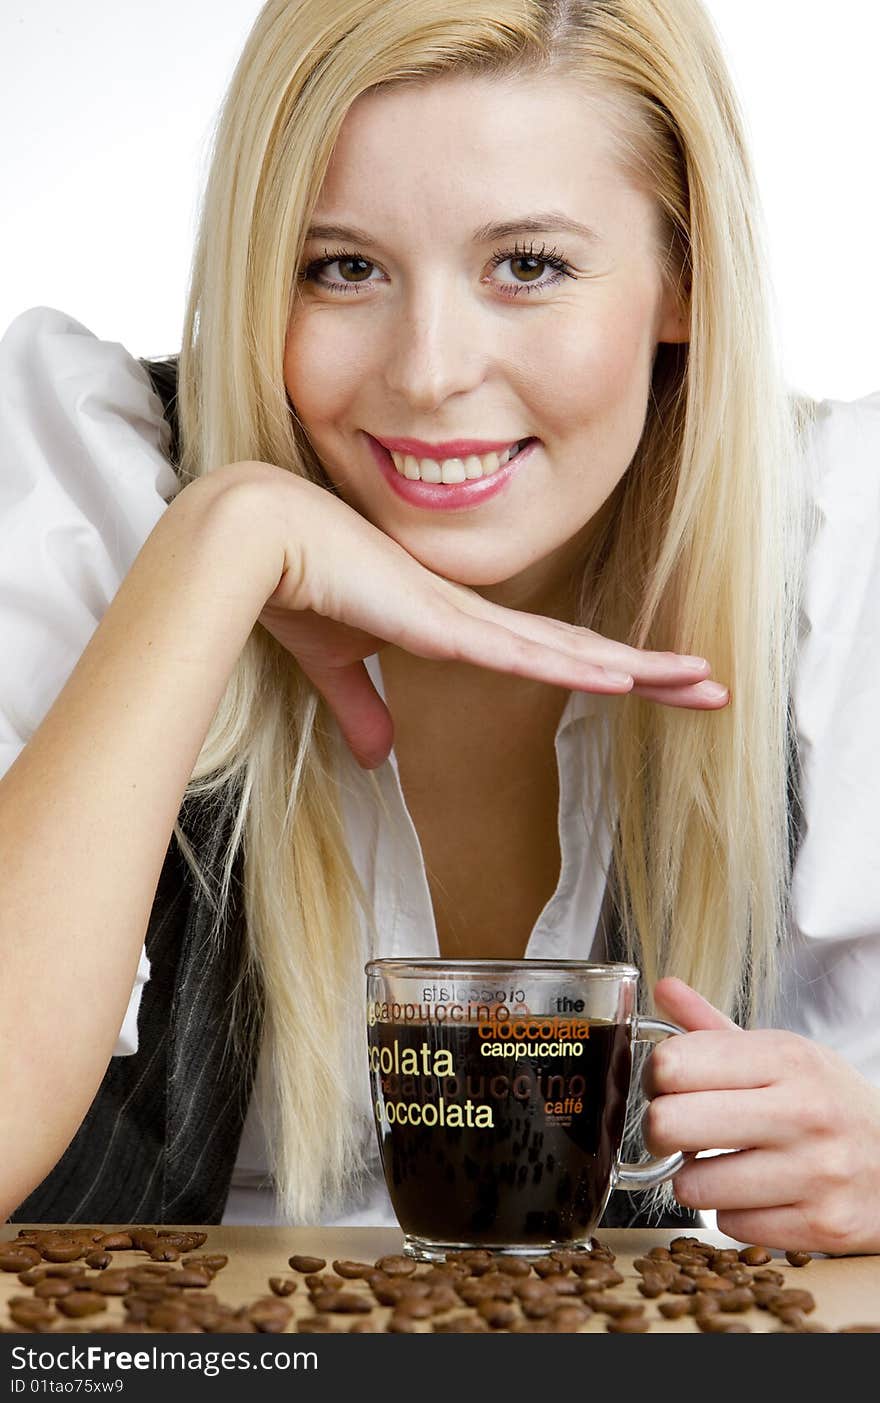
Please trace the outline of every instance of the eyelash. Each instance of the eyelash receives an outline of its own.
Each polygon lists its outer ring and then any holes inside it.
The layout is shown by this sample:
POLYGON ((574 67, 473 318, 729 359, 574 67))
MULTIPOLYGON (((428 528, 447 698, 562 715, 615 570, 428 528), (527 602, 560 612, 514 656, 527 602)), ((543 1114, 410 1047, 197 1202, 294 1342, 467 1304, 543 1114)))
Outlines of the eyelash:
MULTIPOLYGON (((574 278, 578 276, 555 248, 548 250, 543 244, 537 252, 531 242, 527 249, 518 244, 512 249, 495 251, 490 261, 492 267, 496 268, 507 261, 519 258, 539 261, 556 270, 556 276, 537 284, 505 284, 501 295, 512 298, 523 293, 529 294, 542 291, 559 283, 563 276, 574 278)), ((325 248, 323 257, 308 264, 301 276, 302 281, 310 281, 327 290, 358 294, 367 283, 322 282, 317 275, 320 271, 338 261, 361 261, 372 267, 377 266, 359 254, 346 249, 329 250, 325 248)))

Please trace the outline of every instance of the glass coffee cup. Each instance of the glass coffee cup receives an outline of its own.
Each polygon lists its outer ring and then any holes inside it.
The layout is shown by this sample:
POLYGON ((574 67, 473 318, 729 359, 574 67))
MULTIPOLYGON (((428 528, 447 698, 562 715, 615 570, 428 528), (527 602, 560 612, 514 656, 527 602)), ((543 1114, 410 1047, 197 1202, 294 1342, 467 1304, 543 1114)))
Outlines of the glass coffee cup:
POLYGON ((637 1014, 638 969, 629 965, 558 961, 464 961, 380 959, 367 963, 367 1020, 371 1096, 384 1172, 392 1205, 405 1236, 404 1253, 425 1260, 438 1260, 451 1250, 476 1249, 531 1256, 562 1248, 587 1250, 613 1188, 646 1189, 672 1177, 685 1162, 681 1153, 635 1165, 620 1161, 635 1044, 684 1032, 679 1026, 637 1014))

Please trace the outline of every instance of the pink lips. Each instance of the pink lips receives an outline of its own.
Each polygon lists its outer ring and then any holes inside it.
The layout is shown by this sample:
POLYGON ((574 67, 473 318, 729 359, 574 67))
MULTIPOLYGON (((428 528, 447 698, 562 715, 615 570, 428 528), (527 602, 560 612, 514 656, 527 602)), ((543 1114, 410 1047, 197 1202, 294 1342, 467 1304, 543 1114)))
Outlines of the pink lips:
POLYGON ((413 455, 418 458, 428 457, 441 460, 472 455, 481 456, 490 452, 501 452, 519 440, 490 441, 480 440, 456 440, 439 442, 433 444, 413 438, 386 438, 378 437, 377 441, 390 451, 413 455))
MULTIPOLYGON (((411 452, 411 448, 397 445, 419 444, 418 440, 396 439, 379 440, 366 434, 373 456, 388 484, 399 496, 412 505, 435 510, 461 510, 475 507, 503 491, 526 459, 530 456, 538 441, 533 438, 506 464, 488 477, 470 480, 460 484, 431 484, 405 478, 396 471, 388 449, 389 444, 395 452, 411 452)), ((448 451, 448 445, 433 445, 429 454, 424 451, 426 445, 421 445, 420 456, 439 456, 438 446, 446 457, 461 456, 471 452, 485 453, 504 449, 510 446, 510 440, 475 449, 468 446, 481 441, 451 441, 457 452, 448 451), (467 447, 458 447, 463 442, 467 447)))

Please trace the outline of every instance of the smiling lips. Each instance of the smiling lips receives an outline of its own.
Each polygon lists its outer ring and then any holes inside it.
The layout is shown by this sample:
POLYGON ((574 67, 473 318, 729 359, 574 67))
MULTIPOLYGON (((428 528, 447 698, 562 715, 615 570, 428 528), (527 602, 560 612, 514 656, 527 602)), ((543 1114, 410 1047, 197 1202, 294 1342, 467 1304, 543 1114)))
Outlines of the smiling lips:
POLYGON ((512 459, 529 440, 490 442, 482 440, 453 440, 434 445, 415 439, 377 439, 388 451, 398 475, 412 481, 452 485, 491 476, 512 459))

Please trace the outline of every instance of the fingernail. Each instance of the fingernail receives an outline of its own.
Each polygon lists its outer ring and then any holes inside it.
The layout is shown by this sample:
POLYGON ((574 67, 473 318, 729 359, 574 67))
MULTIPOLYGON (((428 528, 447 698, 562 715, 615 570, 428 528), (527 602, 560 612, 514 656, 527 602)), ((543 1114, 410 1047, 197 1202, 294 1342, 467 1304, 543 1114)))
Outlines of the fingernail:
POLYGON ((720 683, 708 681, 703 683, 699 684, 699 691, 701 695, 711 700, 720 700, 728 697, 728 689, 720 683))
POLYGON ((682 664, 686 666, 703 668, 709 665, 706 659, 693 656, 683 656, 681 659, 682 664))
POLYGON ((608 670, 607 669, 605 674, 609 681, 616 685, 626 685, 633 682, 632 675, 608 670))

